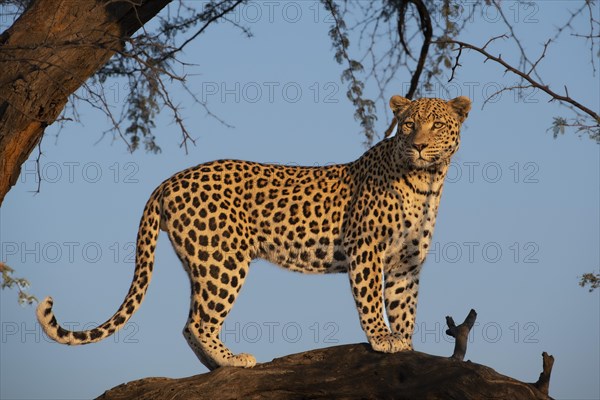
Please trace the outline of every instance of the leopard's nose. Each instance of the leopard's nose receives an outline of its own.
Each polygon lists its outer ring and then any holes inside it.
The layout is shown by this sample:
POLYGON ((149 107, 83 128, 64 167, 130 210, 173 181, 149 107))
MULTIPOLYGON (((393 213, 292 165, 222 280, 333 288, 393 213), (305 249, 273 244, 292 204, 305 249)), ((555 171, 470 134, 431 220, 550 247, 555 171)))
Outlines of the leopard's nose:
POLYGON ((420 152, 427 147, 427 144, 425 143, 421 143, 417 144, 415 143, 411 145, 413 146, 411 147, 415 148, 418 152, 420 152))

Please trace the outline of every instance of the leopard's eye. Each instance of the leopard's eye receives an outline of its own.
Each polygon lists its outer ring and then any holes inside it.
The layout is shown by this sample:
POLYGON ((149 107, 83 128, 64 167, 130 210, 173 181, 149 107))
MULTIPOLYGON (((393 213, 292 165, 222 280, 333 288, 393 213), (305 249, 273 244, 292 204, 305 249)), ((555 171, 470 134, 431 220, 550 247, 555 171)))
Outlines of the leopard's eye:
POLYGON ((413 129, 414 127, 414 122, 410 121, 405 121, 403 124, 403 126, 409 129, 413 129))
POLYGON ((436 121, 438 122, 434 122, 433 127, 435 129, 439 129, 446 125, 442 122, 436 121))

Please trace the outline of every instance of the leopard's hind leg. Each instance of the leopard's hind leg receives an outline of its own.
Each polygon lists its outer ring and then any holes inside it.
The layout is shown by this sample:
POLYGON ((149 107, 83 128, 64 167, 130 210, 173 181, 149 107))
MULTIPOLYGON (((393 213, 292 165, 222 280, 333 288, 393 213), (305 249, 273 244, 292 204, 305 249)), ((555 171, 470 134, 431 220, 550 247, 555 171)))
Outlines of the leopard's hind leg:
POLYGON ((213 259, 208 262, 195 260, 189 264, 189 272, 192 288, 189 317, 183 332, 184 337, 201 362, 212 370, 220 366, 253 367, 257 362, 251 354, 235 354, 220 340, 220 333, 224 320, 231 309, 245 279, 249 268, 250 259, 239 253, 237 259, 235 255, 225 255, 220 262, 213 259))
MULTIPOLYGON (((231 309, 246 277, 251 259, 249 246, 245 239, 228 241, 224 226, 220 232, 213 217, 207 221, 196 219, 192 226, 189 214, 184 207, 179 206, 176 199, 168 202, 161 228, 166 231, 176 253, 189 276, 191 285, 191 295, 189 316, 183 334, 192 349, 200 361, 211 370, 221 366, 253 367, 256 363, 255 358, 248 354, 233 354, 220 339, 220 333, 224 320, 231 309)), ((184 192, 182 199, 187 199, 184 192)))

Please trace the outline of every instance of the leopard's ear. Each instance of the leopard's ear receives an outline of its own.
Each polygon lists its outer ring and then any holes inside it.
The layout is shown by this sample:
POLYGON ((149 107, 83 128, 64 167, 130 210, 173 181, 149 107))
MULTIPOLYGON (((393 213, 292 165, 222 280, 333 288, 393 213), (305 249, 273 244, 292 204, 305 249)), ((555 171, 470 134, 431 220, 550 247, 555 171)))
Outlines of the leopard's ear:
POLYGON ((463 96, 459 96, 447 102, 450 107, 451 107, 458 117, 458 118, 461 123, 465 121, 471 108, 471 100, 467 97, 463 96))
POLYGON ((411 100, 405 98, 398 95, 393 95, 395 96, 392 96, 389 102, 390 107, 395 117, 405 109, 405 108, 409 106, 411 102, 411 100))

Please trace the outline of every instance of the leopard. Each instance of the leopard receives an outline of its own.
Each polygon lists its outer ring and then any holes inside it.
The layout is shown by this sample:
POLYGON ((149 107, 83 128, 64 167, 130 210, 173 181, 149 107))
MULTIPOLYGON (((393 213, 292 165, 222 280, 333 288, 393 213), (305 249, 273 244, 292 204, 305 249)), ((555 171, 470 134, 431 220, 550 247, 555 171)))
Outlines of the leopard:
POLYGON ((151 280, 159 231, 165 231, 190 280, 190 311, 182 334, 199 360, 211 371, 219 367, 254 367, 256 358, 248 353, 234 354, 220 339, 221 328, 241 289, 253 260, 263 259, 292 271, 317 274, 344 273, 348 276, 361 327, 373 351, 388 353, 413 350, 412 338, 415 322, 420 272, 431 242, 444 182, 451 158, 459 148, 461 127, 471 109, 471 99, 461 96, 448 101, 437 98, 421 98, 413 100, 394 94, 389 102, 397 128, 396 134, 381 140, 353 162, 321 166, 291 166, 234 160, 216 160, 183 170, 163 182, 152 192, 143 211, 137 235, 134 274, 130 288, 121 305, 111 318, 95 328, 82 331, 67 330, 58 323, 53 310, 53 298, 47 297, 37 306, 37 317, 47 336, 57 342, 69 345, 80 345, 101 341, 124 326, 141 305, 151 280))

